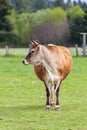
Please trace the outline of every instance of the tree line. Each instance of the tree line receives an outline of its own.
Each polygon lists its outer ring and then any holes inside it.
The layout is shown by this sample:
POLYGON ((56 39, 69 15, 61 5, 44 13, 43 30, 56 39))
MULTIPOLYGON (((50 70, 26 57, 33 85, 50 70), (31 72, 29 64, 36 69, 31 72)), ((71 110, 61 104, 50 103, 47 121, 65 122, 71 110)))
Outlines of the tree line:
POLYGON ((86 9, 87 9, 87 3, 85 1, 83 2, 80 0, 77 1, 75 0, 72 2, 71 0, 67 0, 66 4, 64 1, 65 0, 21 0, 21 3, 20 0, 11 0, 9 1, 13 4, 12 5, 17 13, 30 12, 37 12, 35 11, 48 8, 52 8, 50 9, 57 7, 61 7, 66 10, 73 6, 74 4, 74 6, 79 5, 81 8, 86 9))
POLYGON ((78 2, 74 1, 73 3, 69 0, 65 4, 63 0, 21 0, 21 3, 20 0, 0 0, 0 46, 2 46, 2 47, 8 44, 9 46, 20 47, 24 47, 28 46, 28 42, 33 39, 37 39, 42 43, 44 44, 49 43, 54 43, 60 45, 71 46, 75 46, 73 45, 77 44, 81 46, 82 42, 82 37, 80 36, 80 32, 87 32, 87 12, 86 7, 87 5, 84 1, 83 3, 79 0, 78 2))

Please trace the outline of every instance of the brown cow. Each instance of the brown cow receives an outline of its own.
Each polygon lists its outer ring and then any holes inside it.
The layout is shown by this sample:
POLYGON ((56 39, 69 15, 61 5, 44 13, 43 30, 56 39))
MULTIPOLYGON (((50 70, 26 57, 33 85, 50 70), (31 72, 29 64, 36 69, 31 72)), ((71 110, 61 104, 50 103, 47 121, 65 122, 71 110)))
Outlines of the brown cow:
POLYGON ((72 66, 72 58, 68 49, 62 46, 59 46, 51 44, 45 45, 47 46, 39 44, 37 41, 33 41, 29 49, 30 49, 29 53, 23 61, 23 62, 26 66, 28 64, 32 64, 34 65, 34 69, 36 74, 38 78, 44 82, 46 89, 46 94, 47 98, 46 103, 46 108, 47 110, 50 109, 51 105, 55 105, 55 109, 58 110, 60 109, 58 97, 59 95, 59 91, 61 82, 66 78, 70 71, 72 66), (55 91, 56 97, 56 101, 55 104, 53 98, 54 93, 53 93, 55 91))

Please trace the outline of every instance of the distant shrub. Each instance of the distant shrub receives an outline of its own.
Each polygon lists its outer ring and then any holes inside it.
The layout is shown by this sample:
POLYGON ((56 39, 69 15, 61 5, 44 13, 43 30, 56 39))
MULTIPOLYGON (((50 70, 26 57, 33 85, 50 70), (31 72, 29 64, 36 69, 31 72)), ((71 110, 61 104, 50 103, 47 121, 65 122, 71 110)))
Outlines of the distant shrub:
POLYGON ((17 45, 18 40, 18 36, 12 32, 6 32, 2 31, 1 33, 0 31, 0 47, 4 47, 6 45, 12 46, 12 47, 17 45))

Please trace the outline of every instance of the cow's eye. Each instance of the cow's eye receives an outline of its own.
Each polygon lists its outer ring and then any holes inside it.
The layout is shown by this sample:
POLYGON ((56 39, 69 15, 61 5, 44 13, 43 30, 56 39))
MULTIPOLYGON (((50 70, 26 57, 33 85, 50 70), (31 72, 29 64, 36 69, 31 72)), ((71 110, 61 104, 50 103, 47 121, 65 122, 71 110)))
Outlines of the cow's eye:
POLYGON ((31 54, 35 53, 33 52, 35 51, 31 51, 31 54))

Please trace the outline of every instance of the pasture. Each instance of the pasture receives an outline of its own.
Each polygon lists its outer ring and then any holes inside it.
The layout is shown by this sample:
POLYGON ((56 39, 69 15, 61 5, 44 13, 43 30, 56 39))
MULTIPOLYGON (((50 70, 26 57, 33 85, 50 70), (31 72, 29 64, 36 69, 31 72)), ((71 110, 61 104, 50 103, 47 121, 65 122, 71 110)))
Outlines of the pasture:
POLYGON ((4 56, 4 50, 2 50, 2 52, 0 56, 0 130, 87 130, 87 57, 75 57, 73 52, 71 52, 73 56, 73 67, 70 74, 64 82, 63 80, 60 91, 60 98, 59 96, 60 102, 60 111, 55 111, 53 106, 49 111, 45 111, 45 101, 46 97, 44 84, 38 79, 34 73, 33 66, 31 65, 25 66, 22 64, 22 60, 26 55, 28 50, 20 49, 14 49, 15 53, 7 57, 4 56))

